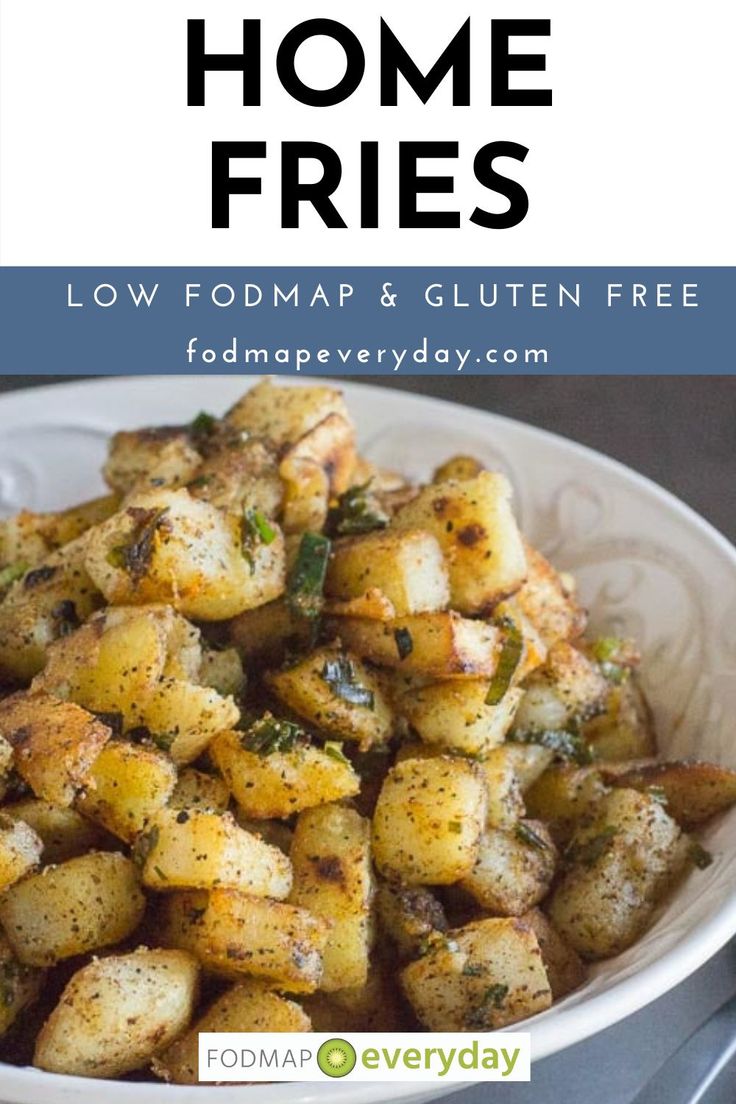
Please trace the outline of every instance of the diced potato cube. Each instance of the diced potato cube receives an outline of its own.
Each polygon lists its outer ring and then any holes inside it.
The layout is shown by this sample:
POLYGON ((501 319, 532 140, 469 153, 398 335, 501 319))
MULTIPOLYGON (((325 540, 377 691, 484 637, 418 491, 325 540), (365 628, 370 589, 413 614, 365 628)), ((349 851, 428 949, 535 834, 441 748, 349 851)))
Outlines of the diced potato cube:
POLYGON ((198 965, 191 956, 179 951, 140 948, 131 954, 111 956, 90 962, 73 975, 37 1039, 34 1060, 36 1066, 49 1072, 86 1077, 114 1078, 145 1066, 187 1028, 196 1001, 198 985, 198 965))
POLYGON ((161 937, 166 944, 191 950, 208 969, 234 979, 243 974, 266 979, 287 992, 311 992, 319 986, 322 975, 322 957, 330 929, 325 921, 296 906, 246 895, 236 890, 219 888, 209 891, 194 891, 173 893, 163 898, 161 937))
POLYGON ((544 772, 526 792, 524 798, 529 815, 550 824, 556 841, 567 841, 579 822, 590 815, 609 791, 600 771, 596 768, 586 767, 579 768, 572 765, 554 765, 544 772))
POLYGON ((205 686, 198 686, 181 679, 168 678, 160 680, 143 712, 144 725, 154 734, 155 742, 165 749, 176 765, 190 763, 202 753, 216 734, 236 724, 239 718, 239 711, 232 697, 221 697, 215 690, 205 686))
POLYGON ((610 775, 606 772, 607 780, 615 786, 644 791, 661 792, 667 812, 685 829, 697 828, 716 815, 731 807, 736 801, 736 771, 720 765, 696 761, 671 761, 648 764, 635 765, 621 773, 610 775))
POLYGON ((195 474, 201 461, 201 457, 195 448, 188 427, 155 427, 129 431, 121 431, 113 435, 108 447, 108 457, 102 471, 107 485, 122 494, 127 494, 138 484, 154 475, 169 485, 175 486, 184 484, 195 474))
POLYGON ((514 723, 515 730, 529 732, 563 729, 573 722, 587 719, 603 707, 609 687, 599 670, 584 654, 565 642, 559 642, 550 649, 545 666, 536 670, 526 681, 526 693, 517 713, 514 723))
POLYGON ((298 1004, 264 988, 261 982, 245 981, 236 984, 226 990, 192 1026, 153 1061, 153 1070, 161 1078, 174 1084, 197 1084, 199 1080, 198 1048, 200 1032, 311 1032, 310 1019, 298 1004))
POLYGON ((519 606, 536 628, 549 648, 559 641, 570 641, 581 635, 585 628, 586 618, 585 612, 578 604, 573 593, 568 590, 563 579, 540 552, 527 543, 525 549, 528 572, 526 581, 515 597, 519 606))
POLYGON ((339 495, 349 488, 355 463, 355 440, 353 425, 341 415, 334 413, 329 415, 284 451, 279 467, 279 473, 284 485, 282 509, 282 523, 285 534, 320 531, 326 522, 330 495, 339 495))
POLYGON ((38 864, 43 850, 43 842, 37 834, 26 822, 9 817, 3 810, 0 814, 0 892, 20 879, 38 864))
POLYGON ((379 665, 398 669, 407 674, 437 679, 450 678, 490 678, 495 672, 501 647, 500 630, 485 622, 466 619, 453 611, 417 615, 384 622, 364 618, 342 617, 330 619, 330 627, 350 651, 379 665))
POLYGON ((321 988, 326 991, 364 985, 368 977, 369 957, 374 935, 371 907, 374 890, 370 849, 370 823, 353 810, 339 805, 328 804, 302 812, 298 819, 291 848, 294 882, 290 900, 334 925, 324 952, 321 988))
POLYGON ((344 601, 359 598, 372 590, 378 591, 392 604, 395 618, 419 613, 439 611, 447 607, 450 595, 447 572, 441 548, 435 536, 420 530, 397 531, 383 530, 338 541, 334 546, 324 589, 329 597, 344 601))
POLYGON ((385 877, 411 884, 452 884, 469 872, 474 864, 486 815, 486 793, 479 769, 465 759, 440 757, 425 760, 408 760, 393 768, 385 779, 377 803, 373 821, 373 853, 377 867, 385 877))
POLYGON ((523 795, 552 764, 555 754, 553 750, 538 744, 528 743, 506 743, 504 747, 504 754, 511 765, 523 795))
POLYGON ((380 927, 394 943, 400 956, 404 959, 415 958, 436 934, 446 932, 449 926, 442 905, 428 888, 420 886, 408 887, 381 881, 377 890, 376 905, 380 927))
POLYGON ((609 761, 623 761, 656 755, 657 749, 656 733, 652 713, 635 677, 631 674, 622 684, 611 686, 604 700, 603 712, 587 721, 582 728, 582 736, 589 745, 595 759, 609 761))
POLYGON ((121 839, 131 842, 167 803, 176 782, 176 771, 170 758, 152 749, 115 740, 109 742, 97 757, 91 768, 88 788, 77 802, 77 809, 121 839))
POLYGON ((225 415, 225 421, 228 426, 268 440, 278 447, 294 443, 332 414, 338 414, 350 423, 350 415, 340 391, 326 386, 290 387, 279 386, 269 379, 263 379, 251 388, 225 415))
POLYGON ((511 506, 511 487, 504 475, 483 471, 471 480, 451 481, 426 487, 393 517, 392 529, 423 529, 435 535, 443 550, 449 571, 452 608, 466 614, 487 613, 499 602, 515 593, 526 580, 527 568, 523 543, 511 506))
POLYGON ((168 803, 170 808, 181 810, 199 809, 204 811, 221 813, 227 811, 230 799, 230 791, 224 780, 219 776, 205 773, 190 767, 179 772, 177 781, 168 803))
POLYGON ((278 599, 264 605, 243 612, 231 621, 229 627, 230 639, 240 655, 246 662, 280 663, 288 652, 306 647, 309 643, 311 628, 309 621, 293 613, 286 599, 278 599))
POLYGON ((462 455, 457 455, 449 458, 434 471, 431 483, 440 484, 450 481, 466 481, 476 478, 484 469, 484 465, 473 457, 462 455))
POLYGON ((89 713, 75 704, 44 695, 21 692, 0 702, 0 731, 12 746, 17 770, 38 797, 60 806, 70 806, 79 792, 89 783, 91 766, 110 736, 110 729, 89 713))
POLYGON ((538 941, 530 927, 519 919, 500 918, 477 921, 450 932, 445 939, 438 939, 424 956, 406 966, 401 975, 402 985, 419 1019, 430 1031, 478 1031, 502 1028, 550 1007, 552 996, 538 941))
POLYGON ((522 795, 514 750, 511 745, 505 744, 491 749, 479 764, 486 786, 488 799, 487 824, 488 828, 513 829, 518 821, 525 814, 525 804, 522 795))
POLYGON ((537 821, 521 820, 514 830, 488 829, 481 839, 475 864, 460 883, 485 909, 499 916, 519 916, 535 905, 546 895, 556 869, 557 851, 551 838, 544 825, 537 821))
POLYGON ((114 852, 90 852, 27 877, 9 888, 0 901, 0 919, 15 954, 23 964, 38 966, 52 965, 63 959, 93 951, 120 942, 133 932, 141 920, 145 905, 134 864, 122 855, 114 852))
POLYGON ((115 843, 103 830, 72 808, 57 806, 40 799, 26 798, 4 807, 2 812, 15 820, 25 821, 41 839, 43 846, 42 857, 44 864, 57 864, 91 850, 104 849, 115 843))
POLYGON ((498 705, 486 705, 489 688, 488 680, 449 680, 410 690, 397 701, 397 709, 423 741, 469 755, 482 755, 502 742, 511 726, 516 711, 524 692, 519 689, 508 690, 498 705))
POLYGON ((522 921, 530 926, 537 937, 552 993, 553 1001, 557 1001, 578 987, 586 980, 587 968, 577 953, 563 939, 541 910, 536 908, 524 914, 522 921))
POLYGON ((385 743, 391 736, 393 725, 392 713, 376 678, 359 660, 337 648, 325 647, 312 652, 309 656, 288 667, 267 676, 266 682, 275 695, 293 711, 323 732, 339 739, 356 740, 364 750, 376 743, 385 743))
POLYGON ((225 731, 217 735, 210 745, 209 752, 245 816, 258 820, 287 817, 302 810, 358 794, 361 781, 353 768, 342 756, 334 756, 316 746, 299 744, 291 750, 260 754, 243 747, 241 732, 225 731))
POLYGON ((192 810, 165 809, 158 814, 154 823, 138 841, 138 853, 143 857, 142 876, 144 886, 161 891, 221 887, 234 888, 251 895, 281 899, 288 896, 292 883, 290 862, 280 851, 239 827, 231 815, 192 810))
POLYGON ((219 649, 206 649, 203 654, 197 680, 203 685, 213 688, 222 696, 237 695, 242 691, 245 685, 245 677, 240 656, 235 648, 219 649))

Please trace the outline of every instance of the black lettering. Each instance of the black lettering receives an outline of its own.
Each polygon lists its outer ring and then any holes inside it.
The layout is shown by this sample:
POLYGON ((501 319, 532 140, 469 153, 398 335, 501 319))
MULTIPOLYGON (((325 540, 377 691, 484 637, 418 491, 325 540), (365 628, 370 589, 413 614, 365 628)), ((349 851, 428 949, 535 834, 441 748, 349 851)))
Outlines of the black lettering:
POLYGON ((328 228, 346 229, 346 224, 330 198, 339 186, 342 176, 342 168, 340 158, 330 146, 317 142, 297 141, 282 143, 282 187, 281 210, 282 228, 299 228, 299 202, 310 202, 328 228), (323 170, 321 179, 313 184, 301 183, 299 179, 300 161, 304 158, 311 158, 320 162, 323 170))
POLYGON ((382 106, 396 106, 398 95, 398 74, 402 75, 421 101, 426 104, 448 74, 452 73, 453 106, 470 106, 470 59, 471 55, 470 18, 468 18, 426 75, 422 73, 385 21, 381 19, 380 32, 381 54, 380 93, 382 106))
POLYGON ((518 182, 498 174, 493 167, 494 160, 499 157, 508 157, 523 162, 529 152, 528 148, 513 142, 497 141, 483 146, 478 152, 474 160, 474 172, 477 179, 483 186, 509 199, 509 208, 505 213, 494 214, 477 207, 470 217, 470 221, 479 226, 490 229, 509 229, 522 222, 529 209, 528 195, 523 187, 518 182))
POLYGON ((267 150, 266 142, 212 142, 212 227, 218 229, 228 229, 230 224, 230 204, 229 200, 231 195, 253 195, 262 193, 261 178, 230 178, 230 160, 234 158, 265 158, 267 150))
POLYGON ((492 25, 491 70, 491 106, 552 106, 552 90, 513 90, 509 88, 509 76, 511 72, 546 72, 546 56, 542 54, 509 54, 509 39, 513 36, 550 36, 551 24, 549 20, 503 19, 493 19, 492 25))
POLYGON ((351 96, 361 83, 365 70, 365 55, 359 40, 353 32, 339 22, 324 18, 315 18, 301 23, 288 32, 278 49, 277 58, 277 72, 283 87, 293 98, 306 105, 316 107, 330 107, 342 102, 351 96), (295 64, 296 53, 307 40, 317 36, 325 36, 331 38, 341 46, 346 56, 346 70, 339 82, 330 89, 313 89, 303 83, 296 73, 295 64))
POLYGON ((418 176, 417 164, 418 158, 457 157, 459 149, 457 142, 411 141, 399 143, 399 228, 457 228, 461 225, 459 212, 420 212, 417 208, 417 198, 419 193, 454 193, 454 177, 428 176, 418 176))
POLYGON ((207 72, 243 71, 243 106, 260 106, 261 63, 260 20, 243 19, 243 49, 241 54, 206 54, 205 49, 205 21, 201 19, 188 19, 187 26, 188 66, 187 71, 187 106, 205 106, 205 77, 207 72))

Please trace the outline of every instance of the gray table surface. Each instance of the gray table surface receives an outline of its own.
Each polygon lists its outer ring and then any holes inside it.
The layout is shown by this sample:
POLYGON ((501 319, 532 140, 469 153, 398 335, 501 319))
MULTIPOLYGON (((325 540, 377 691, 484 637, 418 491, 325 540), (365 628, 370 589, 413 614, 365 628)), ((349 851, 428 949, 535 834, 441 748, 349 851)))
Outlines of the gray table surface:
MULTIPOLYGON (((374 380, 398 388, 429 394, 508 415, 576 439, 640 470, 684 499, 736 543, 736 379, 713 377, 589 377, 394 377, 374 380)), ((591 1104, 628 1104, 663 1060, 728 997, 736 991, 736 944, 730 944, 681 985, 621 1023, 580 1044, 535 1065, 531 1084, 472 1087, 452 1097, 460 1104, 591 1104)), ((725 1104, 736 1099, 736 1069, 732 1068, 703 1104, 725 1104)), ((0 376, 0 391, 58 379, 0 376)))

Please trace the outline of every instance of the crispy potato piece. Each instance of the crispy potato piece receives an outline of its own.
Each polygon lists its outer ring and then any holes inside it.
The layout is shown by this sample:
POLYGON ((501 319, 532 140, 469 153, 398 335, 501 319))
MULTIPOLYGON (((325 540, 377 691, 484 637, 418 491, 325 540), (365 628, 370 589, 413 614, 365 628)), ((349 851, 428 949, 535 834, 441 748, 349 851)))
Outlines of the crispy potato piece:
POLYGON ((443 610, 448 606, 450 596, 448 576, 441 548, 435 536, 420 530, 395 531, 388 529, 344 539, 335 543, 327 572, 324 591, 330 598, 347 601, 361 598, 372 590, 378 591, 392 604, 395 618, 443 610))
POLYGON ((289 857, 293 838, 293 830, 282 820, 274 819, 266 820, 250 819, 244 816, 241 810, 236 810, 235 818, 238 824, 247 831, 263 840, 272 846, 276 847, 285 855, 289 857))
POLYGON ((586 979, 587 969, 581 958, 563 939, 540 909, 535 908, 521 916, 522 921, 530 927, 537 937, 552 993, 553 1001, 557 1001, 580 986, 586 979))
POLYGON ((576 831, 568 852, 572 866, 555 889, 549 907, 550 919, 563 937, 582 957, 592 959, 607 958, 622 952, 636 940, 646 927, 658 902, 687 864, 687 846, 676 823, 653 797, 620 788, 607 795, 597 806, 594 818, 576 831))
POLYGON ((58 512, 38 513, 25 510, 10 518, 0 521, 0 565, 25 564, 27 569, 36 567, 51 553, 79 537, 91 527, 105 520, 118 508, 118 496, 107 495, 58 512))
POLYGON ((461 455, 451 457, 435 469, 432 478, 432 484, 440 484, 450 481, 465 481, 475 479, 484 469, 484 465, 473 457, 461 455))
POLYGON ((504 475, 484 471, 472 479, 431 485, 423 489, 415 498, 396 513, 391 524, 394 529, 423 529, 435 535, 443 550, 449 572, 452 608, 464 614, 484 613, 519 589, 526 579, 527 569, 523 543, 511 507, 511 487, 504 475))
POLYGON ((357 598, 343 601, 334 599, 326 600, 323 609, 325 616, 367 618, 382 621, 394 620, 396 616, 396 611, 393 605, 379 589, 372 588, 357 598))
POLYGON ((375 934, 371 909, 374 890, 370 849, 370 823, 353 810, 339 805, 328 804, 302 812, 297 821, 291 850, 294 878, 290 901, 331 922, 334 926, 324 951, 321 989, 327 991, 364 985, 368 979, 369 957, 375 934))
POLYGON ((108 447, 108 457, 102 471, 107 485, 120 494, 128 494, 134 487, 154 478, 163 480, 167 486, 181 486, 194 476, 201 462, 201 456, 195 449, 188 426, 163 426, 130 431, 121 431, 113 435, 108 447))
POLYGON ((384 781, 374 813, 372 839, 374 859, 380 872, 390 880, 398 880, 410 884, 450 884, 456 882, 471 870, 477 855, 478 846, 486 815, 486 793, 479 768, 461 758, 438 757, 424 760, 408 760, 393 768, 384 781))
POLYGON ((233 619, 229 626, 230 640, 246 664, 258 662, 269 663, 280 663, 288 651, 296 651, 309 645, 311 627, 307 619, 294 615, 285 599, 278 599, 265 605, 244 612, 233 619))
POLYGON ((221 813, 227 811, 230 799, 230 791, 224 780, 219 776, 205 773, 190 767, 179 772, 177 781, 168 802, 169 807, 178 810, 200 809, 204 811, 221 813))
POLYGON ((290 666, 266 676, 266 684, 287 707, 326 734, 344 740, 357 741, 362 749, 386 742, 390 738, 393 728, 392 712, 375 677, 359 660, 335 647, 325 647, 313 651, 310 655, 290 666))
POLYGON ((140 948, 131 954, 110 956, 90 963, 75 973, 63 992, 59 1002, 40 1032, 36 1044, 34 1064, 47 1071, 85 1077, 113 1078, 143 1067, 185 1030, 192 1015, 198 988, 198 967, 194 958, 182 951, 140 948))
POLYGON ((16 769, 38 797, 60 806, 70 806, 78 792, 89 783, 91 765, 111 735, 110 729, 87 711, 70 702, 65 702, 46 695, 21 692, 0 702, 0 731, 13 747, 16 769))
POLYGON ((44 667, 47 647, 54 641, 85 620, 102 602, 102 597, 84 566, 89 533, 53 552, 12 586, 0 605, 0 675, 5 681, 28 682, 44 667))
POLYGON ((224 437, 216 436, 210 444, 207 456, 187 487, 193 495, 222 509, 241 513, 248 508, 257 511, 270 518, 280 515, 283 497, 283 484, 279 475, 277 455, 263 441, 245 436, 224 427, 224 437))
POLYGON ((524 798, 529 815, 550 824, 556 842, 567 842, 579 822, 590 815, 610 790, 599 769, 592 767, 576 767, 565 763, 548 768, 525 793, 524 798))
POLYGON ((332 618, 329 626, 350 651, 379 665, 398 669, 405 673, 436 679, 451 678, 490 678, 496 670, 501 646, 500 632, 497 628, 484 622, 465 619, 453 611, 415 615, 386 622, 350 617, 332 618))
POLYGON ((221 697, 215 690, 205 686, 198 686, 180 679, 170 678, 159 682, 143 711, 142 719, 145 726, 154 734, 155 742, 166 749, 174 763, 178 765, 190 763, 202 753, 216 734, 236 724, 241 715, 233 699, 229 697, 221 697))
POLYGON ((582 727, 582 735, 596 759, 622 761, 653 756, 657 751, 656 733, 652 713, 634 676, 629 676, 623 684, 610 687, 604 702, 604 711, 598 716, 592 718, 582 727))
POLYGON ((5 936, 0 932, 0 1038, 5 1034, 23 1010, 38 997, 44 979, 45 971, 24 965, 16 959, 5 936))
POLYGON ((76 804, 79 810, 119 838, 129 843, 137 836, 167 803, 176 782, 176 770, 168 757, 149 748, 115 740, 109 742, 95 760, 90 771, 88 788, 76 804))
POLYGON ((736 801, 736 771, 719 765, 697 761, 669 761, 636 766, 622 773, 608 774, 603 766, 604 776, 612 785, 646 792, 650 790, 661 791, 666 800, 665 807, 670 816, 674 818, 682 828, 689 830, 700 826, 716 815, 731 807, 736 801))
POLYGON ((91 532, 85 561, 87 570, 109 603, 116 605, 166 602, 187 616, 203 621, 222 620, 279 597, 285 587, 285 562, 283 537, 277 526, 273 526, 274 537, 270 542, 254 541, 247 557, 243 553, 242 517, 225 514, 204 501, 193 498, 188 491, 163 489, 138 493, 128 499, 125 508, 91 532))
POLYGON ((566 728, 572 722, 588 719, 603 707, 610 687, 598 669, 584 654, 565 642, 559 642, 550 649, 545 666, 536 670, 525 682, 526 692, 515 718, 514 727, 519 732, 534 732, 566 728))
POLYGON ((514 629, 518 630, 522 641, 522 651, 517 665, 511 677, 511 686, 518 686, 534 671, 546 662, 548 655, 548 648, 534 625, 524 613, 515 597, 501 602, 493 610, 493 621, 504 629, 509 621, 514 629))
POLYGON ((203 685, 213 688, 222 696, 236 696, 242 692, 245 686, 245 676, 240 656, 235 648, 216 649, 208 648, 203 652, 197 680, 203 685))
POLYGON ((330 929, 325 921, 296 906, 249 896, 236 890, 217 888, 209 892, 199 891, 177 892, 163 898, 161 937, 165 944, 191 950, 208 969, 234 979, 243 974, 266 979, 274 983, 274 987, 290 992, 311 992, 319 986, 322 975, 322 957, 330 929))
POLYGON ((292 873, 289 861, 280 851, 238 826, 230 813, 221 814, 203 811, 166 809, 158 813, 154 823, 138 841, 138 853, 143 856, 142 877, 144 886, 161 891, 184 889, 234 888, 251 895, 282 899, 288 897, 292 884, 292 873))
POLYGON ((349 763, 314 746, 304 745, 285 752, 277 751, 264 755, 246 749, 242 742, 242 733, 226 731, 218 734, 210 745, 209 752, 245 816, 258 820, 287 817, 304 809, 355 795, 361 786, 359 778, 349 763))
POLYGON ((6 806, 1 810, 4 815, 28 824, 41 839, 43 846, 42 858, 45 865, 56 864, 93 850, 104 849, 115 842, 96 825, 72 808, 57 806, 41 799, 27 798, 6 806))
POLYGON ((541 822, 522 819, 514 830, 488 829, 481 838, 475 863, 472 869, 458 884, 467 891, 487 910, 499 916, 520 916, 540 901, 548 891, 556 868, 557 852, 549 833, 541 822))
POLYGON ((325 524, 331 495, 339 495, 349 488, 355 463, 355 440, 353 425, 339 414, 330 414, 285 451, 278 470, 284 485, 282 509, 282 523, 285 532, 289 534, 321 530, 325 524))
POLYGON ((0 900, 0 920, 18 960, 28 965, 41 966, 52 965, 61 960, 117 943, 132 933, 141 921, 145 905, 134 864, 122 855, 114 852, 90 852, 30 876, 11 887, 0 900))
POLYGON ((38 864, 43 850, 43 843, 39 836, 26 822, 13 818, 0 811, 0 892, 20 879, 38 864))
POLYGON ((524 691, 518 689, 508 690, 498 705, 486 705, 489 688, 488 680, 449 680, 410 690, 398 699, 397 710, 425 742, 469 755, 482 755, 502 743, 511 725, 524 691))
POLYGON ((264 988, 262 982, 244 981, 234 985, 221 995, 190 1028, 153 1061, 153 1072, 168 1082, 179 1084, 198 1084, 198 1062, 199 1032, 308 1032, 312 1030, 310 1019, 298 1004, 264 988))
POLYGON ((453 931, 434 943, 427 954, 406 966, 400 975, 403 988, 420 1020, 430 1031, 457 1031, 499 1029, 550 1007, 552 996, 537 937, 529 926, 517 918, 482 919, 453 931))
POLYGON ((479 764, 486 786, 488 796, 487 817, 486 821, 488 828, 513 829, 525 812, 525 804, 522 795, 516 760, 512 746, 505 744, 490 750, 479 764))
POLYGON ((254 436, 266 438, 279 448, 296 442, 330 415, 337 414, 350 423, 350 416, 340 390, 318 385, 303 387, 282 387, 266 377, 250 389, 225 415, 225 422, 228 427, 245 431, 254 436))
POLYGON ((586 613, 577 603, 574 593, 567 589, 564 577, 560 576, 540 552, 525 541, 525 550, 527 566, 527 580, 515 596, 516 602, 535 627, 549 648, 561 641, 573 641, 583 633, 586 623, 586 613))
POLYGON ((405 960, 416 957, 433 936, 447 931, 449 926, 442 905, 428 888, 421 886, 408 887, 381 881, 376 893, 376 907, 380 927, 394 943, 401 958, 405 960))
POLYGON ((527 743, 506 743, 503 750, 505 757, 510 764, 516 778, 520 790, 523 795, 533 784, 552 764, 555 754, 553 750, 537 744, 527 743))

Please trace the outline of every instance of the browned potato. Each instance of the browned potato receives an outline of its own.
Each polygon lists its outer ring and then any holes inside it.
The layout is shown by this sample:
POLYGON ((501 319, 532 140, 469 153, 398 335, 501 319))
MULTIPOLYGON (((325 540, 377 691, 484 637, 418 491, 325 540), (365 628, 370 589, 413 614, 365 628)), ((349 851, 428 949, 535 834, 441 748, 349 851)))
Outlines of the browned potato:
POLYGON ((0 811, 0 892, 20 879, 38 864, 43 850, 43 842, 34 830, 25 822, 6 815, 5 811, 0 811))
POLYGON ((0 933, 0 1038, 7 1032, 22 1011, 38 997, 44 979, 44 971, 22 964, 14 955, 10 945, 5 936, 0 933))
POLYGON ((554 765, 544 772, 526 792, 524 798, 529 815, 548 823, 552 828, 555 839, 559 842, 568 840, 578 823, 592 814, 609 791, 609 787, 604 780, 600 770, 595 767, 576 767, 572 765, 554 765))
POLYGON ((520 777, 513 745, 503 744, 487 753, 479 765, 487 791, 487 824, 488 828, 513 829, 525 812, 525 804, 521 789, 520 777))
POLYGON ((309 622, 293 613, 286 599, 278 599, 264 605, 242 612, 229 623, 230 640, 246 664, 255 662, 270 663, 279 663, 288 652, 308 647, 311 628, 309 622))
POLYGON ((0 522, 0 565, 25 565, 26 570, 37 567, 48 555, 79 537, 91 527, 103 521, 117 509, 119 500, 116 495, 107 495, 58 512, 36 513, 26 510, 0 522))
POLYGON ((168 757, 152 749, 116 740, 109 742, 96 758, 90 770, 88 789, 77 802, 77 809, 121 839, 131 843, 136 837, 166 804, 173 790, 176 779, 176 770, 168 757))
POLYGON ((432 483, 439 484, 450 481, 466 481, 476 478, 484 469, 484 465, 473 457, 461 455, 457 455, 450 458, 435 469, 432 478, 432 483))
POLYGON ((42 841, 43 847, 42 857, 44 864, 57 864, 92 850, 113 848, 116 842, 96 825, 72 808, 57 806, 39 799, 27 798, 5 806, 1 812, 7 816, 29 825, 42 841))
POLYGON ((239 721, 240 711, 231 697, 223 697, 209 687, 196 685, 186 680, 177 678, 164 678, 158 683, 145 707, 144 715, 145 725, 153 735, 154 742, 167 752, 176 765, 188 764, 198 758, 207 747, 216 734, 235 725, 239 721))
POLYGON ((487 705, 489 682, 485 680, 461 680, 453 679, 409 690, 397 700, 397 710, 409 723, 414 731, 427 743, 470 755, 482 755, 502 743, 513 722, 514 716, 524 692, 519 689, 509 689, 497 705, 487 705))
POLYGON ((514 728, 521 733, 564 729, 571 723, 589 718, 604 706, 609 686, 596 664, 592 663, 584 654, 565 642, 559 642, 550 649, 544 666, 535 670, 525 683, 526 693, 520 705, 514 721, 514 728))
POLYGON ((355 462, 355 438, 352 424, 339 414, 332 413, 283 452, 279 470, 284 486, 282 508, 282 524, 286 534, 321 531, 327 519, 330 495, 338 495, 346 491, 350 484, 355 462))
POLYGON ((266 438, 277 447, 293 444, 330 415, 336 414, 349 422, 350 416, 340 390, 318 385, 303 387, 287 387, 279 386, 269 379, 263 379, 250 389, 228 412, 225 417, 226 425, 232 428, 246 431, 253 436, 266 438))
POLYGON ((133 431, 122 431, 114 434, 109 444, 108 457, 103 469, 103 475, 109 487, 122 494, 127 494, 135 487, 151 477, 162 479, 166 485, 180 486, 193 477, 201 462, 201 457, 196 449, 188 426, 146 428, 133 431))
POLYGON ((511 486, 502 474, 483 471, 472 479, 431 485, 421 490, 415 498, 397 512, 391 526, 398 529, 422 529, 434 534, 442 547, 449 572, 452 608, 464 614, 475 614, 489 612, 497 603, 515 593, 526 580, 527 568, 523 543, 511 506, 511 486))
POLYGON ((134 931, 142 917, 145 903, 134 865, 130 860, 115 852, 90 852, 27 877, 9 888, 0 900, 0 919, 15 954, 23 964, 38 966, 52 965, 61 960, 120 942, 134 931))
POLYGON ((647 702, 635 678, 632 674, 622 684, 611 686, 604 700, 604 711, 587 721, 582 728, 582 736, 589 745, 594 758, 607 761, 622 761, 653 756, 657 751, 656 733, 652 715, 647 702))
POLYGON ((21 692, 0 702, 0 731, 13 748, 16 769, 38 797, 60 806, 70 806, 79 792, 89 783, 92 764, 111 735, 110 729, 91 714, 75 704, 44 695, 21 692))
POLYGON ((302 812, 298 818, 290 854, 294 873, 294 882, 290 900, 334 926, 324 950, 321 989, 327 991, 364 985, 368 979, 369 957, 374 937, 372 902, 374 889, 370 849, 370 823, 353 810, 339 805, 328 804, 302 812))
POLYGON ((527 579, 515 597, 520 608, 534 625, 549 648, 559 641, 575 640, 584 631, 586 620, 585 611, 578 605, 574 593, 566 585, 566 581, 551 565, 540 552, 525 541, 525 550, 527 566, 527 579))
POLYGON ((350 651, 379 665, 396 668, 405 673, 434 679, 453 678, 490 678, 496 670, 501 646, 499 629, 485 622, 466 619, 452 611, 417 615, 384 622, 363 618, 343 617, 331 619, 330 626, 350 651))
POLYGON ((75 973, 37 1038, 33 1064, 47 1071, 77 1076, 113 1078, 143 1067, 185 1030, 189 1022, 197 996, 198 968, 194 958, 182 951, 139 949, 130 954, 110 956, 90 963, 75 973))
POLYGON ((200 809, 204 811, 221 813, 227 811, 230 799, 230 791, 224 780, 219 776, 205 773, 190 767, 180 771, 174 788, 168 802, 169 807, 178 810, 200 809))
POLYGON ((530 926, 518 919, 482 919, 436 939, 424 955, 404 968, 401 974, 403 988, 421 1022, 431 1031, 473 1031, 499 1029, 550 1007, 552 996, 538 941, 530 926))
POLYGON ((380 530, 338 541, 334 546, 327 573, 325 591, 330 598, 345 601, 358 599, 375 590, 389 602, 395 617, 442 610, 448 606, 450 596, 448 578, 442 551, 435 536, 420 530, 406 531, 380 530))
POLYGON ((521 820, 513 830, 488 829, 481 838, 474 867, 458 884, 473 896, 483 908, 496 915, 505 916, 520 916, 540 901, 547 894, 556 869, 557 851, 546 827, 538 821, 521 820))
POLYGON ((578 987, 586 980, 587 970, 581 958, 563 939, 540 909, 535 908, 524 914, 521 920, 532 929, 537 937, 552 993, 553 1001, 559 1000, 578 987))
POLYGON ((383 783, 373 818, 373 856, 379 870, 386 878, 412 884, 452 884, 470 872, 475 861, 486 814, 486 794, 481 773, 476 766, 461 758, 438 757, 405 761, 391 770, 383 783))
POLYGON ((358 742, 362 749, 386 742, 392 734, 393 720, 391 710, 374 675, 357 658, 335 647, 325 647, 312 652, 308 657, 267 676, 266 683, 277 697, 291 710, 329 736, 358 742))
POLYGON ((162 1079, 177 1084, 197 1084, 199 1080, 198 1053, 200 1032, 308 1032, 312 1029, 309 1017, 298 1004, 264 988, 263 984, 255 981, 244 981, 234 985, 221 995, 193 1025, 153 1061, 153 1070, 162 1079))
POLYGON ((698 827, 736 803, 736 771, 719 765, 695 761, 670 761, 634 766, 622 773, 608 774, 602 764, 604 775, 612 785, 653 793, 663 796, 667 812, 684 828, 688 830, 698 827))
POLYGON ((188 950, 195 954, 205 966, 232 979, 244 974, 269 980, 276 988, 291 992, 311 992, 319 986, 322 975, 322 958, 330 928, 325 921, 296 906, 249 896, 232 889, 214 889, 209 892, 195 891, 173 893, 163 898, 161 937, 165 944, 188 950))
POLYGON ((180 810, 166 809, 159 812, 151 826, 138 842, 137 849, 142 861, 142 878, 144 886, 161 891, 218 887, 238 889, 251 895, 281 899, 288 896, 292 883, 290 862, 280 851, 239 827, 231 815, 197 810, 180 810))
MULTIPOLYGON (((286 750, 258 751, 250 750, 247 733, 225 731, 216 736, 208 749, 244 815, 257 820, 287 817, 301 810, 358 794, 360 784, 359 778, 351 765, 336 747, 324 750, 315 746, 292 741, 286 750)), ((286 732, 288 724, 271 718, 271 726, 286 732)), ((263 730, 264 717, 259 731, 263 730)))
POLYGON ((394 943, 400 956, 404 959, 417 957, 421 949, 428 944, 433 936, 447 931, 449 926, 442 905, 428 888, 420 886, 409 887, 382 881, 377 888, 376 905, 380 927, 394 943))

